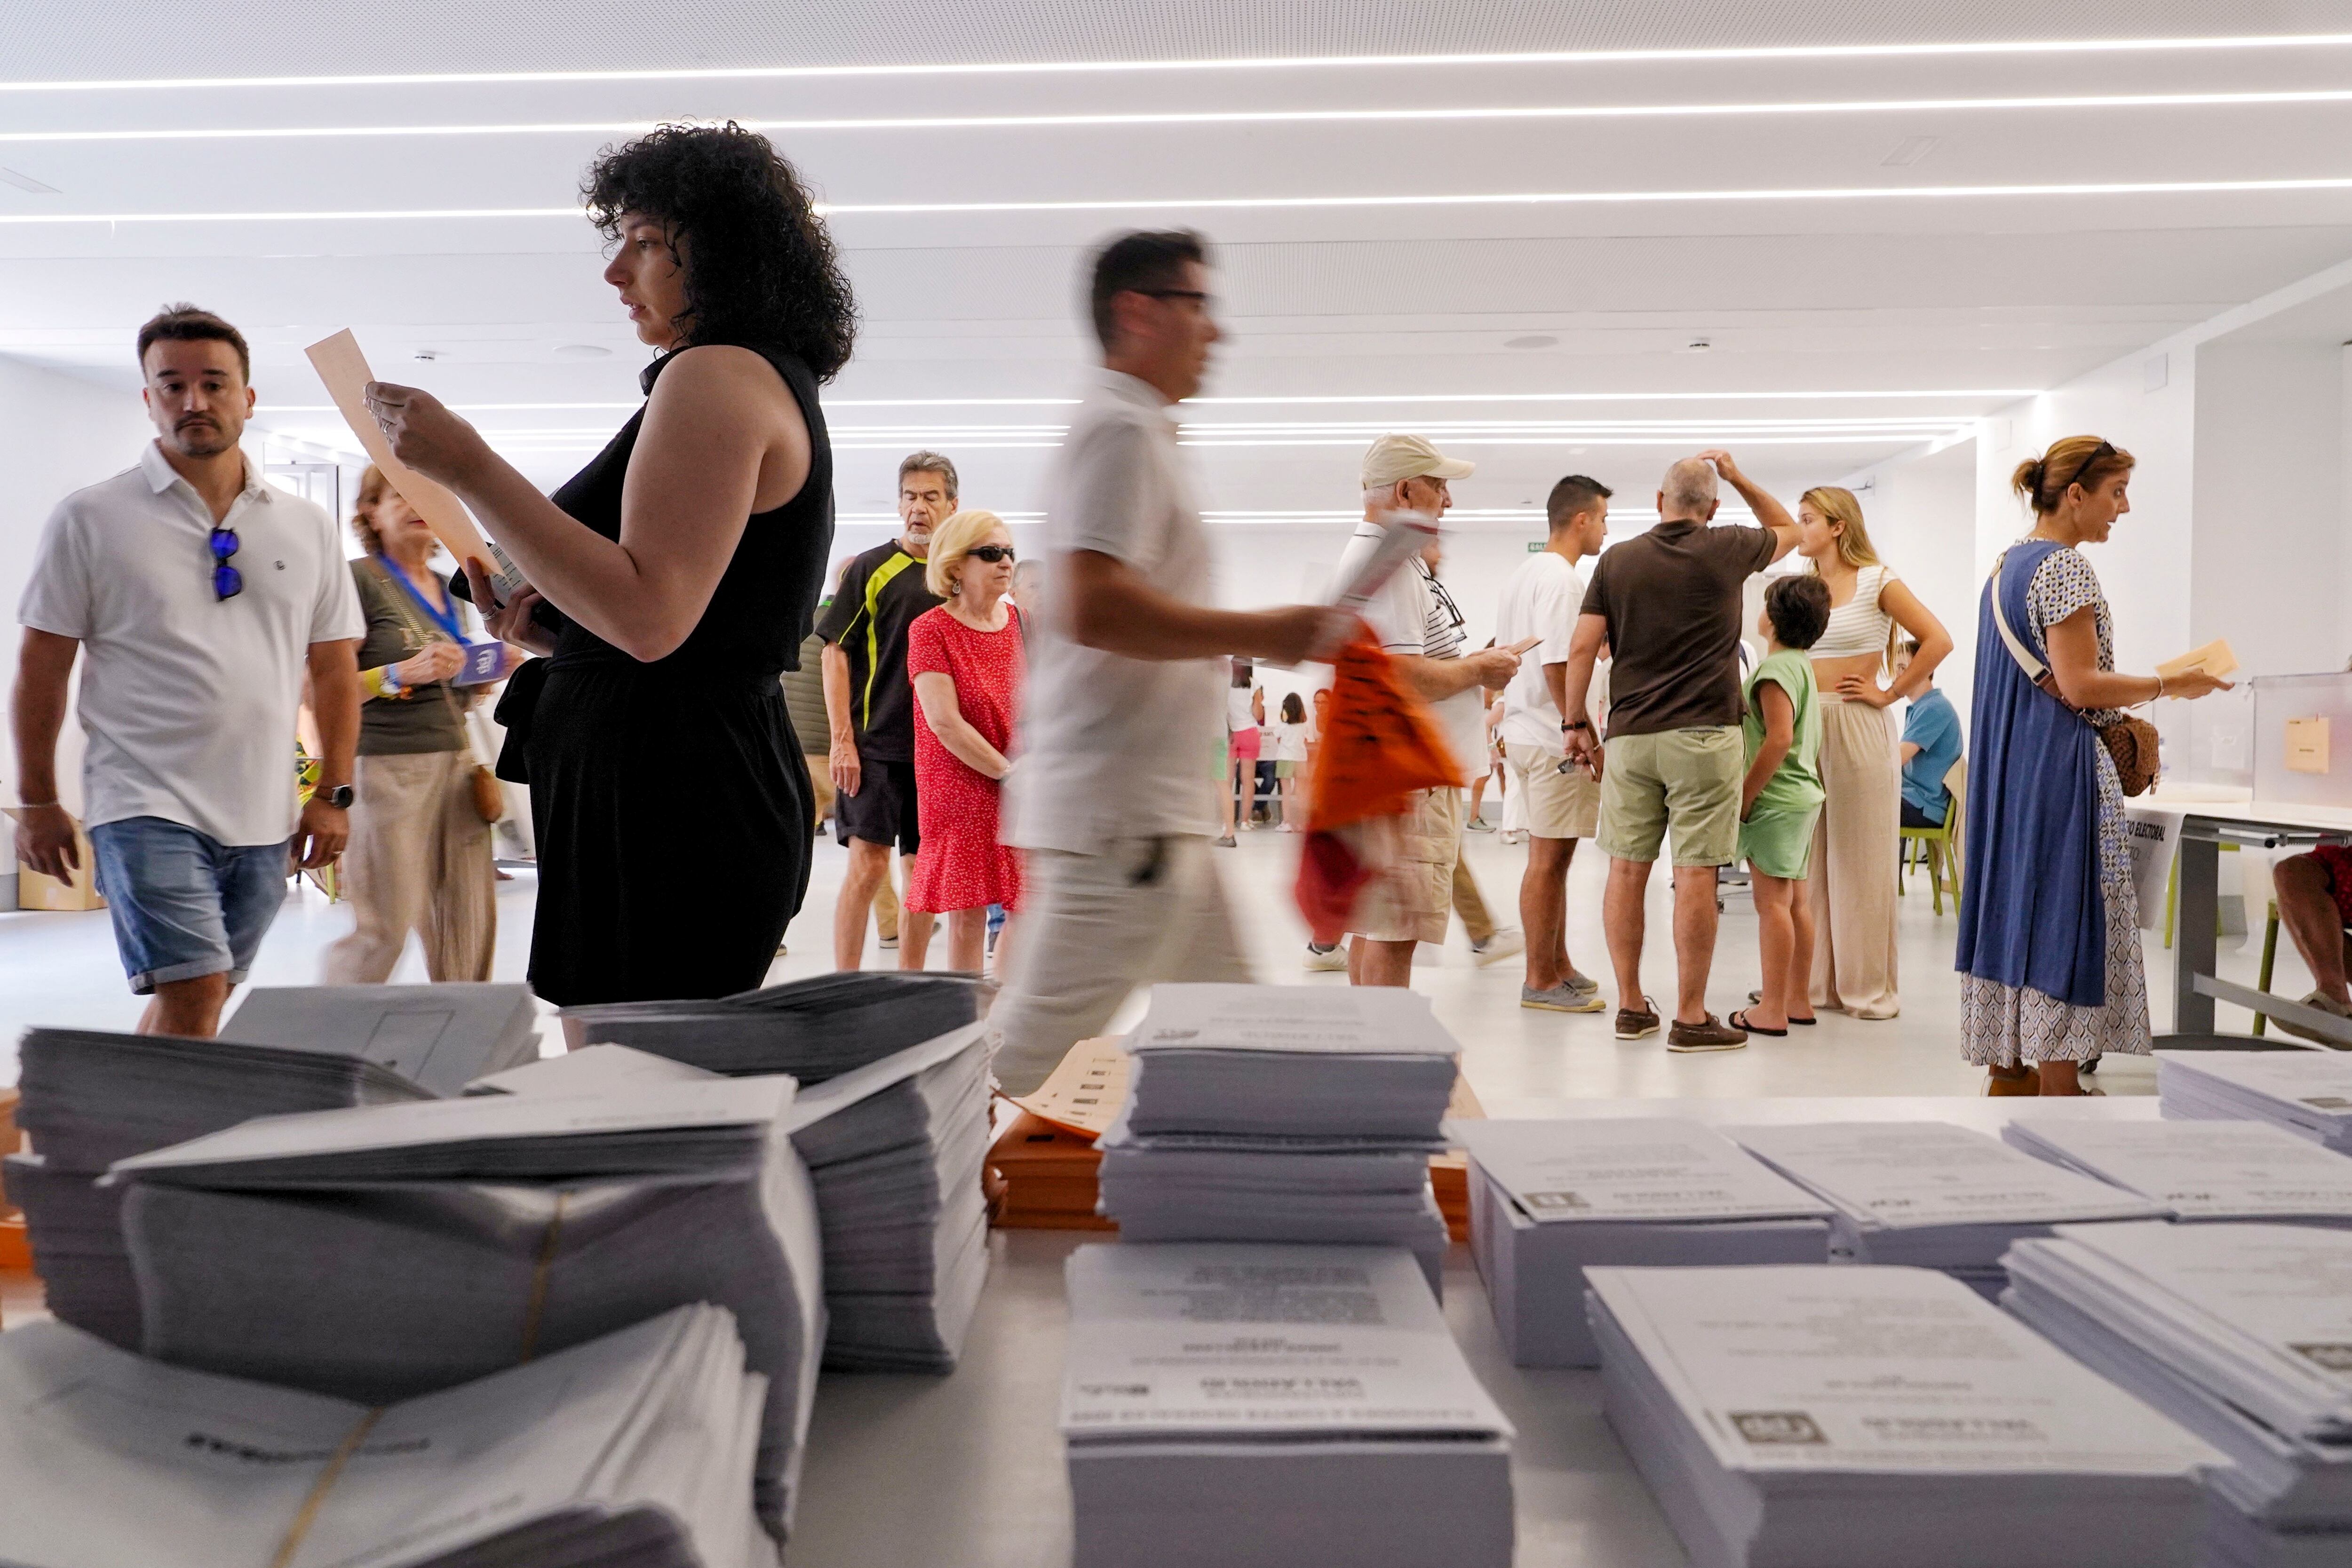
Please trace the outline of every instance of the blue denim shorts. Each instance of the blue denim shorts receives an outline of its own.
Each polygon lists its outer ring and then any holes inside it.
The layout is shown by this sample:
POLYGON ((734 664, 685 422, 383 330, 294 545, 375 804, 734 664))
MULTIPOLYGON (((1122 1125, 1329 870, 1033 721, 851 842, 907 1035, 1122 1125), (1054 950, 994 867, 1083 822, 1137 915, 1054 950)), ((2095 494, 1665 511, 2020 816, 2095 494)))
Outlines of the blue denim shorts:
POLYGON ((140 816, 95 825, 88 830, 95 853, 97 883, 110 908, 121 958, 135 994, 147 994, 160 984, 226 972, 232 985, 245 980, 255 954, 285 897, 289 871, 288 843, 230 847, 191 827, 159 817, 140 816))

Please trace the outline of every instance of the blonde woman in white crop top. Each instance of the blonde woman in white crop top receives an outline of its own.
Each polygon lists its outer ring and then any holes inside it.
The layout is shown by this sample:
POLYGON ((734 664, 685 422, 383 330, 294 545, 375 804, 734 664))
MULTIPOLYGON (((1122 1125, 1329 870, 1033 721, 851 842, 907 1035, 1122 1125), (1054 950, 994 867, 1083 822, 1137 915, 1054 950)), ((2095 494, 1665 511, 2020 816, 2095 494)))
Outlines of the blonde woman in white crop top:
POLYGON ((1901 795, 1896 734, 1890 706, 1927 689, 1935 668, 1953 648, 1949 633, 1874 551, 1857 500, 1846 489, 1824 486, 1807 491, 1798 504, 1799 550, 1831 591, 1832 615, 1823 635, 1810 650, 1821 696, 1823 731, 1819 766, 1825 795, 1808 876, 1818 931, 1810 1002, 1865 1019, 1893 1018, 1899 1012, 1895 921, 1901 795), (1896 627, 1919 642, 1919 652, 1890 686, 1879 683, 1896 627))

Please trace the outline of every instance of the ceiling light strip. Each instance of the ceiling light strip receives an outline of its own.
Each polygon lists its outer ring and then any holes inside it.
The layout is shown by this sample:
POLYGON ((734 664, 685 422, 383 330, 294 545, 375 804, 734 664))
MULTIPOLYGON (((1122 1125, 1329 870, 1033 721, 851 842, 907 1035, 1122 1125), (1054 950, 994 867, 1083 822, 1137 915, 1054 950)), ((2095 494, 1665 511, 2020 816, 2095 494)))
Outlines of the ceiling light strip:
MULTIPOLYGON (((1526 393, 1421 393, 1202 396, 1179 405, 1281 405, 1509 402, 1608 403, 1904 399, 1908 398, 1992 399, 2007 402, 2039 395, 2039 388, 1918 389, 1875 389, 1655 391, 1526 393)), ((1073 398, 971 398, 841 399, 823 397, 824 408, 860 407, 1068 406, 1080 401, 1073 398)), ((628 411, 642 407, 642 400, 624 402, 519 402, 449 404, 457 412, 628 411)), ((337 414, 333 405, 258 405, 257 414, 337 414)))
MULTIPOLYGON (((1152 197, 986 202, 818 204, 819 214, 829 216, 912 216, 1209 210, 1276 210, 1530 205, 1585 205, 1956 198, 2081 197, 2106 195, 2275 194, 2352 189, 2352 176, 2278 179, 1713 190, 1555 192, 1236 197, 1152 197)), ((577 208, 517 207, 255 212, 160 212, 112 214, 0 213, 0 226, 115 225, 582 217, 577 208)))
MULTIPOLYGON (((2064 110, 2298 105, 2352 102, 2352 89, 2303 90, 1707 103, 1553 105, 818 119, 738 119, 744 128, 763 132, 827 132, 1456 121, 1651 119, 1979 111, 2064 110)), ((509 135, 634 136, 652 132, 662 121, 638 121, 263 127, 201 127, 0 131, 0 143, 97 143, 188 141, 302 140, 473 137, 509 135)))
POLYGON ((1475 52, 1100 61, 964 62, 573 70, 530 70, 26 80, 0 82, 0 93, 283 88, 834 79, 920 77, 1067 76, 1439 67, 1584 65, 1721 61, 1776 61, 2299 49, 2352 46, 2352 33, 2055 39, 2036 38, 1898 43, 1507 52, 1475 52))

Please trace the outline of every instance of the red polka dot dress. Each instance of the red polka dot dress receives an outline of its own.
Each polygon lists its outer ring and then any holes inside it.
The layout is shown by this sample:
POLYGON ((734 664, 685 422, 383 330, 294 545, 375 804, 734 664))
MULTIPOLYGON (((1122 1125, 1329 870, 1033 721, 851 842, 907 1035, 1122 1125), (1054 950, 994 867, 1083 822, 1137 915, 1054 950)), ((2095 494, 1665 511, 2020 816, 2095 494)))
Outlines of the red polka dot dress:
MULTIPOLYGON (((1021 907, 1022 868, 1020 852, 999 841, 1001 785, 954 755, 934 733, 918 700, 915 714, 915 757, 919 845, 905 905, 917 911, 937 913, 1001 904, 1010 912, 1021 907)), ((995 633, 975 630, 940 606, 915 618, 908 631, 908 680, 927 672, 945 673, 953 682, 958 708, 966 721, 1000 752, 1009 756, 1025 664, 1020 612, 1008 603, 1006 625, 995 633)))

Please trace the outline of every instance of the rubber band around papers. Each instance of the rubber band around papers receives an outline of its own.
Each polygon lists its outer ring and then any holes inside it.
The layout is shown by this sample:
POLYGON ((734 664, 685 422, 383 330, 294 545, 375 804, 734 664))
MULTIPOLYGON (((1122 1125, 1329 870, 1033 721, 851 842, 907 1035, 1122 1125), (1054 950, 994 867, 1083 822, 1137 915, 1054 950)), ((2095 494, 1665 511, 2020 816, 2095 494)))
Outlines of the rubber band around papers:
POLYGON ((306 1497, 272 1561, 269 1568, 290 1568, 310 1529, 313 1526, 328 1495, 347 1465, 385 1411, 380 1407, 369 1410, 354 1426, 333 1453, 306 1497))
POLYGON ((525 1363, 533 1359, 544 1310, 551 1267, 556 1253, 569 1193, 559 1193, 535 1261, 523 1326, 520 1361, 525 1363))

